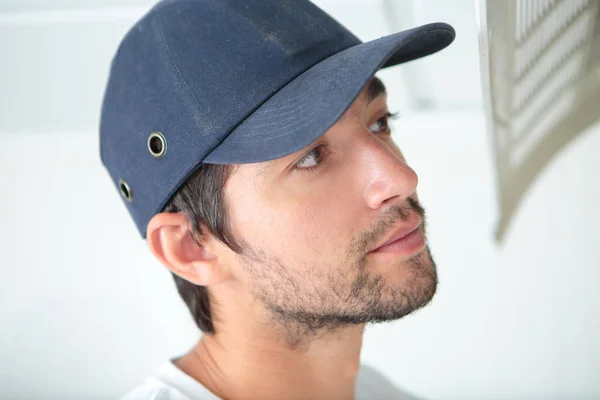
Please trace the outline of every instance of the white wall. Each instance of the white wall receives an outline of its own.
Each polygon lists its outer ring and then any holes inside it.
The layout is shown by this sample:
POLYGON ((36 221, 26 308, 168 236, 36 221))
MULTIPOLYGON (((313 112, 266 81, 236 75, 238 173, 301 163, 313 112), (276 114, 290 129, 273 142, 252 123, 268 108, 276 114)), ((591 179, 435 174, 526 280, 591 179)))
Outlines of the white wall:
MULTIPOLYGON (((149 2, 129 0, 133 8, 118 8, 108 0, 98 12, 89 12, 90 2, 75 10, 42 12, 43 1, 4 1, 0 7, 0 149, 4 150, 0 160, 0 399, 116 399, 162 362, 192 347, 198 334, 184 304, 180 301, 171 278, 145 247, 101 164, 98 156, 97 117, 109 58, 119 38, 149 2)), ((504 245, 498 247, 492 240, 496 217, 493 163, 478 95, 477 55, 474 18, 469 2, 451 0, 462 7, 435 7, 435 20, 444 20, 444 9, 458 31, 457 44, 423 66, 432 73, 431 88, 442 108, 430 113, 408 112, 401 67, 381 74, 390 90, 391 107, 403 110, 405 116, 395 123, 396 139, 420 176, 420 195, 428 211, 431 247, 439 267, 440 289, 430 307, 395 323, 369 327, 365 338, 363 361, 379 368, 399 385, 429 399, 600 399, 600 284, 600 210, 600 185, 596 175, 600 168, 600 125, 569 145, 535 182, 518 211, 504 245), (453 97, 459 82, 466 89, 453 97)), ((366 40, 388 32, 380 8, 374 1, 353 1, 342 8, 332 0, 319 2, 366 40)), ((52 4, 72 8, 78 3, 66 0, 52 4)))

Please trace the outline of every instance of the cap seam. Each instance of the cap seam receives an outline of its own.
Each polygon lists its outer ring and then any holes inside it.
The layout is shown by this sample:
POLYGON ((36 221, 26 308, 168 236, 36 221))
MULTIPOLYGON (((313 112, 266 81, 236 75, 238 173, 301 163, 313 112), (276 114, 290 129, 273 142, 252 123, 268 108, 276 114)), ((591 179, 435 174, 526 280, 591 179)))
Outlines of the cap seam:
MULTIPOLYGON (((172 56, 167 42, 164 33, 162 19, 160 13, 157 13, 157 18, 159 27, 160 35, 168 57, 179 78, 183 83, 185 87, 187 93, 193 101, 196 107, 197 111, 201 110, 200 106, 190 90, 187 82, 181 73, 174 60, 172 56)), ((212 131, 208 133, 217 141, 219 140, 212 131)))
MULTIPOLYGON (((289 136, 295 134, 302 126, 301 124, 305 122, 304 120, 300 120, 296 125, 295 129, 284 132, 276 136, 267 137, 267 133, 254 133, 253 138, 256 142, 263 143, 289 136)), ((454 31, 445 27, 436 27, 431 29, 427 29, 419 33, 409 40, 410 42, 417 40, 421 37, 431 32, 436 30, 440 30, 445 31, 454 35, 454 31)), ((380 62, 380 63, 375 69, 375 73, 380 70, 387 60, 389 60, 398 49, 389 54, 385 57, 385 61, 380 62)), ((242 140, 234 140, 230 143, 246 143, 242 140)), ((337 117, 334 121, 332 125, 330 125, 328 129, 339 120, 340 117, 337 117)), ((357 91, 357 95, 353 97, 354 100, 361 90, 357 91)), ((282 128, 287 128, 294 125, 288 125, 282 128)), ((329 56, 331 57, 339 53, 339 52, 329 56)), ((420 56, 417 58, 422 58, 426 56, 420 56)), ((260 128, 260 126, 256 126, 253 128, 260 128)), ((345 111, 345 109, 342 113, 342 116, 345 111)), ((383 37, 379 39, 386 38, 383 37)), ((280 126, 280 131, 282 130, 280 126)), ((272 131, 268 133, 273 133, 272 131)), ((344 49, 343 51, 348 49, 344 49)))

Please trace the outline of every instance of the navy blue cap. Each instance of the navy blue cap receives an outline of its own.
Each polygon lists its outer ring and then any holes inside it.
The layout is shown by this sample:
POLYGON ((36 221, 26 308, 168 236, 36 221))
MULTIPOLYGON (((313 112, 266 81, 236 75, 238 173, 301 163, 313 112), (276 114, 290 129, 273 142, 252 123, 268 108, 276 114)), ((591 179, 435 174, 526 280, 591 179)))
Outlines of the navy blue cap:
POLYGON ((193 172, 203 164, 235 164, 267 161, 296 152, 316 140, 342 116, 377 70, 428 55, 446 47, 455 39, 454 28, 444 23, 429 24, 364 43, 329 15, 307 0, 163 0, 158 3, 131 28, 122 40, 112 61, 102 106, 100 126, 100 156, 144 239, 147 224, 193 172))

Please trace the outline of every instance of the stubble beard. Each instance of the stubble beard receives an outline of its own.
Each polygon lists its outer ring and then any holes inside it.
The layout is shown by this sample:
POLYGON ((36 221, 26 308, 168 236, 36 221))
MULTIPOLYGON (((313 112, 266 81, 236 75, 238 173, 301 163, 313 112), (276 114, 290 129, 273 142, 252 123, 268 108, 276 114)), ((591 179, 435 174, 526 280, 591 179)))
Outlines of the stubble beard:
POLYGON ((344 326, 397 320, 427 305, 435 294, 438 282, 436 266, 427 245, 424 250, 405 260, 397 267, 404 269, 407 277, 403 284, 389 285, 382 275, 368 271, 366 249, 382 236, 400 219, 406 220, 411 211, 420 214, 425 229, 425 212, 417 201, 409 198, 405 205, 391 209, 379 220, 374 229, 354 239, 347 253, 346 266, 320 265, 303 266, 299 268, 289 267, 280 259, 256 247, 243 243, 242 261, 249 271, 253 284, 253 297, 263 304, 268 316, 268 325, 277 325, 285 334, 285 339, 288 344, 296 347, 309 340, 323 336, 344 326), (356 276, 350 281, 345 274, 352 273, 356 276))

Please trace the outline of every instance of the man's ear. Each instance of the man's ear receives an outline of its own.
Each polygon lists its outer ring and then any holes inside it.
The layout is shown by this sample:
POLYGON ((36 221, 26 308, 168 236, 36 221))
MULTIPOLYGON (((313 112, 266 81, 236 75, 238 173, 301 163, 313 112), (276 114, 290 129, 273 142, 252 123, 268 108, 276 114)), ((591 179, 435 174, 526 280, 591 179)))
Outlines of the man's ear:
POLYGON ((171 271, 182 278, 199 285, 208 286, 228 280, 231 276, 228 269, 222 263, 217 252, 223 247, 216 244, 217 240, 205 230, 200 244, 195 242, 190 231, 191 228, 184 213, 159 213, 150 220, 147 227, 147 242, 151 251, 157 259, 171 271))

